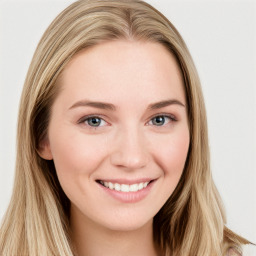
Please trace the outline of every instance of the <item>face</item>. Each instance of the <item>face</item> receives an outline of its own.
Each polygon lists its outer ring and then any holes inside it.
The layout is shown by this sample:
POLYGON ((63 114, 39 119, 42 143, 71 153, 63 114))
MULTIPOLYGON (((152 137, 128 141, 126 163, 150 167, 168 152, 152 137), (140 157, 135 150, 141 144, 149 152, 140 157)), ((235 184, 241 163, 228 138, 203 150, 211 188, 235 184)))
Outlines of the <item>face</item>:
POLYGON ((128 230, 137 229, 150 222, 173 192, 182 174, 189 146, 189 134, 184 87, 181 73, 174 57, 161 44, 149 42, 116 41, 103 43, 78 53, 65 68, 58 82, 61 89, 53 105, 47 137, 41 147, 41 156, 46 159, 53 159, 61 186, 71 202, 71 214, 83 219, 112 230, 128 230))

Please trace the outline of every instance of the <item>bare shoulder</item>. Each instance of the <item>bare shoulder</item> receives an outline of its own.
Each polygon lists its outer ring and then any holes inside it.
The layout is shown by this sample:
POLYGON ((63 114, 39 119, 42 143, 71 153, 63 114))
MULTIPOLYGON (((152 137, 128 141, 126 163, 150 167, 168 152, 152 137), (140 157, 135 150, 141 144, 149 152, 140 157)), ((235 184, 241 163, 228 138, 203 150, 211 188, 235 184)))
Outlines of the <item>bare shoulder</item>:
POLYGON ((229 249, 226 256, 256 256, 256 246, 251 244, 250 245, 246 245, 242 246, 242 253, 237 250, 234 248, 229 248, 229 249))
POLYGON ((228 253, 227 251, 227 256, 242 256, 242 254, 238 252, 235 248, 229 248, 228 253))

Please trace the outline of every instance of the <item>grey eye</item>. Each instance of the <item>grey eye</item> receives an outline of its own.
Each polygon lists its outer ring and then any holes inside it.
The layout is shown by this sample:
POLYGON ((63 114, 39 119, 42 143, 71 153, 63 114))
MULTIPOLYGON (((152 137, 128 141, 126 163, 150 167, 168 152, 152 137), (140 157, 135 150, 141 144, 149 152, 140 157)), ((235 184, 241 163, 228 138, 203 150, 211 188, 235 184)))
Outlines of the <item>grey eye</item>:
POLYGON ((101 125, 102 119, 97 117, 91 117, 86 120, 86 121, 88 124, 89 125, 93 127, 97 127, 101 125))
POLYGON ((166 121, 166 118, 169 118, 165 116, 157 116, 155 117, 151 120, 153 125, 160 126, 164 125, 166 121))

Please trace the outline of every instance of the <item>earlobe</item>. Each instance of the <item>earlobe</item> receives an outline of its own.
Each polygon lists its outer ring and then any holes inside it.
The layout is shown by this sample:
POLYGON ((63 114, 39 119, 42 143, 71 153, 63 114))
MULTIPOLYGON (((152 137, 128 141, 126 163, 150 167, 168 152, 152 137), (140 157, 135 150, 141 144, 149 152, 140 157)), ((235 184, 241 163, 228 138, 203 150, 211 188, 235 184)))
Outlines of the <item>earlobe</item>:
POLYGON ((50 145, 48 138, 44 138, 46 139, 41 140, 39 144, 39 146, 37 150, 37 151, 40 157, 46 160, 52 160, 53 158, 50 145))

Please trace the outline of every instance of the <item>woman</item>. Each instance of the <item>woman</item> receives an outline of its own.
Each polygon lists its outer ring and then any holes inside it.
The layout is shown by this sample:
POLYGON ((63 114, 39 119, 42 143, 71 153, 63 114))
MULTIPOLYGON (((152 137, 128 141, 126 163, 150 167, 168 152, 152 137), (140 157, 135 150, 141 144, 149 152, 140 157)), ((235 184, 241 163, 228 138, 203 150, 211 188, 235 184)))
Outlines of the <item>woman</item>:
POLYGON ((12 199, 0 231, 0 254, 13 255, 121 255, 228 255, 241 253, 241 245, 249 242, 225 228, 225 219, 221 202, 210 173, 206 117, 199 79, 188 49, 174 26, 158 11, 142 1, 94 1, 77 1, 58 16, 46 31, 37 48, 27 75, 21 100, 18 130, 18 148, 15 183, 12 199))

